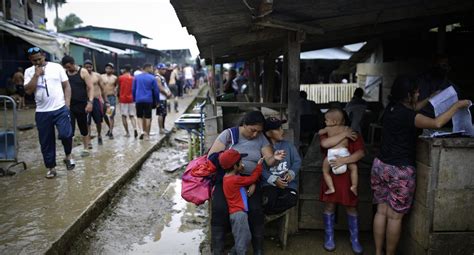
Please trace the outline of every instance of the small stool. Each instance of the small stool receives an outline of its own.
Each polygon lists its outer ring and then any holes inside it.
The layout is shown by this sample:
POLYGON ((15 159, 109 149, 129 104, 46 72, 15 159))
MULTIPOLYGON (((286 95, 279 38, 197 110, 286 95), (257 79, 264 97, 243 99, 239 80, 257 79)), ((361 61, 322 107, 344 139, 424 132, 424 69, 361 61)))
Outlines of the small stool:
POLYGON ((279 228, 279 239, 281 243, 283 251, 284 250, 286 250, 287 243, 288 237, 289 216, 290 212, 291 211, 287 210, 279 214, 269 215, 265 215, 265 219, 264 222, 267 223, 278 219, 282 219, 281 220, 279 228))

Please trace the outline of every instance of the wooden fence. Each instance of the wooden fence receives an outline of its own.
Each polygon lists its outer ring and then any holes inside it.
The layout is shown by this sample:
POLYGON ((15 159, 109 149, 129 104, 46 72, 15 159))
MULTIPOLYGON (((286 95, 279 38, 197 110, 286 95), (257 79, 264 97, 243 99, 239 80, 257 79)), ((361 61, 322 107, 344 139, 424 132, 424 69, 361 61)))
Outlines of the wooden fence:
POLYGON ((351 99, 355 90, 359 85, 356 83, 347 83, 343 84, 310 84, 300 85, 300 91, 306 91, 308 95, 308 100, 314 100, 317 104, 322 103, 326 103, 335 101, 344 102, 349 102, 351 99))

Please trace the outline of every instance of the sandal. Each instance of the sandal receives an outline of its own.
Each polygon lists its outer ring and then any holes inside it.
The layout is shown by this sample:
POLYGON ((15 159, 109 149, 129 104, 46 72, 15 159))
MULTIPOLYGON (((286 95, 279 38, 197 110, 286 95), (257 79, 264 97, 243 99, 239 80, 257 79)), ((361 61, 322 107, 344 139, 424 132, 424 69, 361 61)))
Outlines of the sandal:
POLYGON ((67 170, 73 170, 75 167, 75 163, 74 159, 64 159, 63 161, 66 165, 67 170))
POLYGON ((50 179, 52 179, 56 177, 57 176, 57 172, 53 169, 52 169, 48 171, 45 177, 45 178, 50 179))

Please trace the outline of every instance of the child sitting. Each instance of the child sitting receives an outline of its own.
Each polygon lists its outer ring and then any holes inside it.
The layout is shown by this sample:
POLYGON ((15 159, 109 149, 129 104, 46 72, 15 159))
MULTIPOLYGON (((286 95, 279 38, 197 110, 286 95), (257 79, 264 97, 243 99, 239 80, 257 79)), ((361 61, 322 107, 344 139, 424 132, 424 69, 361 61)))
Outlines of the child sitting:
MULTIPOLYGON (((347 148, 348 146, 348 139, 346 138, 336 145, 328 150, 327 157, 324 159, 322 168, 324 180, 329 188, 324 194, 331 194, 335 192, 335 188, 330 174, 330 166, 329 162, 339 157, 344 157, 351 156, 347 148)), ((326 127, 318 132, 320 135, 327 134, 328 138, 338 135, 346 130, 343 111, 339 109, 335 108, 325 113, 325 121, 326 127)), ((357 169, 357 165, 353 163, 351 164, 332 167, 333 174, 340 174, 345 173, 348 167, 350 171, 351 183, 350 191, 357 195, 358 176, 357 169)))
POLYGON ((246 186, 256 183, 261 174, 263 158, 260 159, 256 167, 250 176, 243 176, 239 175, 244 169, 241 158, 247 156, 247 154, 241 154, 237 151, 233 149, 229 149, 219 154, 219 163, 226 173, 223 179, 223 190, 228 206, 230 222, 235 243, 234 248, 236 254, 246 254, 247 248, 252 238, 248 222, 248 217, 247 213, 248 209, 247 198, 247 193, 246 186))

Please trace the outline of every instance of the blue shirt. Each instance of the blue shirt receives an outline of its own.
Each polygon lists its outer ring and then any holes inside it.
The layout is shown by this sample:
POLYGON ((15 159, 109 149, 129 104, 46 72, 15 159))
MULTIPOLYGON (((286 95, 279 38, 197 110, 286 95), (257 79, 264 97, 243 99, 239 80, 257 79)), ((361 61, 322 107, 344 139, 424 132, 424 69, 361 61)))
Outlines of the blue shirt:
POLYGON ((262 173, 262 178, 261 182, 262 186, 266 186, 270 185, 275 186, 274 181, 276 181, 277 177, 283 177, 288 171, 293 176, 293 180, 288 184, 288 188, 298 190, 298 176, 302 161, 296 148, 293 144, 285 140, 273 144, 273 150, 284 150, 286 153, 286 157, 276 165, 272 167, 265 166, 265 167, 262 173))
POLYGON ((154 76, 148 73, 143 73, 134 77, 133 81, 132 90, 133 97, 135 103, 153 103, 155 98, 155 102, 158 102, 159 98, 159 90, 157 82, 154 76))

